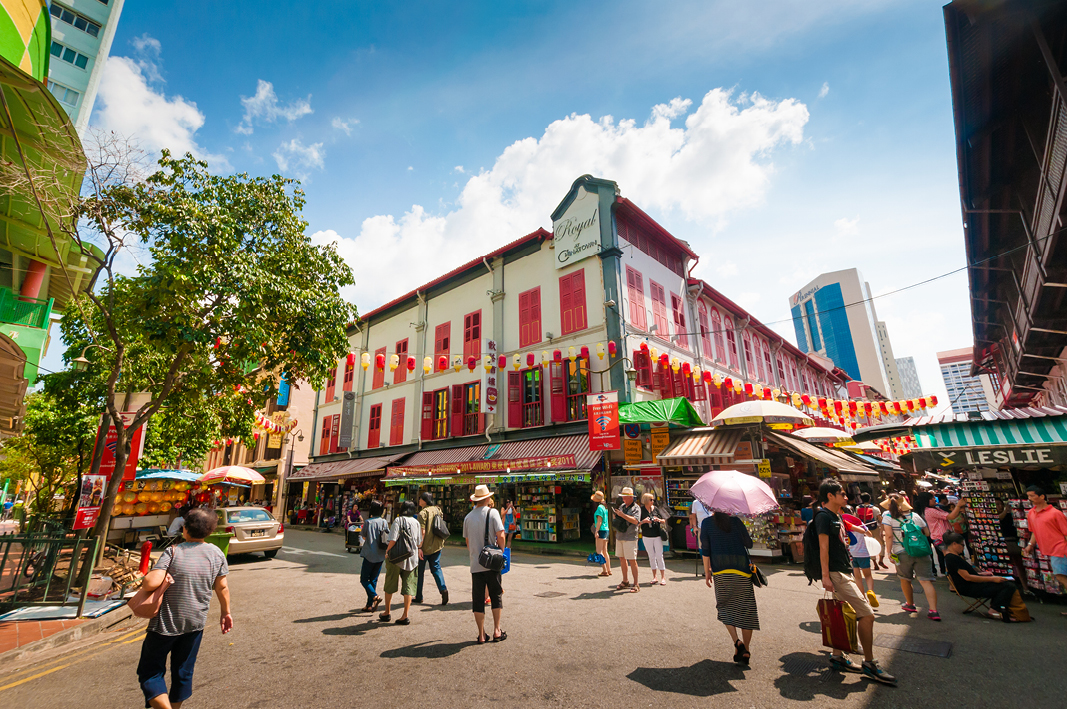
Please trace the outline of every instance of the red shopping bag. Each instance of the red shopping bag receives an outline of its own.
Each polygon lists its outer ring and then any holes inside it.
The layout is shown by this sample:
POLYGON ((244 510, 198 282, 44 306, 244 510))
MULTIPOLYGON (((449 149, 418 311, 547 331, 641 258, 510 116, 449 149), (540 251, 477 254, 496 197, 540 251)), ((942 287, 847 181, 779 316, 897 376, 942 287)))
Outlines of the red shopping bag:
POLYGON ((840 650, 854 653, 859 651, 856 614, 848 603, 832 598, 824 598, 818 601, 817 610, 821 624, 823 645, 840 650))

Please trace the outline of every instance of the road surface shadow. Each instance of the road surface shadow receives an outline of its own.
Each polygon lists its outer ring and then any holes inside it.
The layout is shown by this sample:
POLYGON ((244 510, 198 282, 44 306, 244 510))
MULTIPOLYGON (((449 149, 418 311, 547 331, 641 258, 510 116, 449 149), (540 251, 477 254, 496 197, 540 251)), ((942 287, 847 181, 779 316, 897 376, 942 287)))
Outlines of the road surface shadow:
POLYGON ((434 641, 427 641, 382 652, 380 658, 412 658, 425 659, 449 657, 458 653, 465 647, 476 645, 476 641, 472 640, 464 642, 446 643, 434 641))
POLYGON ((829 653, 820 654, 801 652, 783 655, 780 660, 783 664, 783 673, 773 681, 783 698, 802 701, 810 701, 820 694, 833 699, 846 699, 851 693, 864 692, 872 682, 855 675, 845 684, 845 673, 839 672, 829 667, 829 653))
POLYGON ((689 667, 665 668, 638 668, 626 676, 630 679, 641 684, 654 691, 675 693, 701 697, 708 697, 738 690, 729 683, 733 680, 743 680, 745 677, 743 669, 734 663, 704 659, 689 667))
POLYGON ((321 631, 323 635, 334 636, 358 636, 364 634, 370 630, 381 627, 389 627, 392 623, 383 623, 376 621, 368 621, 358 625, 326 628, 321 631))
POLYGON ((419 612, 454 611, 462 611, 471 612, 472 608, 472 601, 460 602, 454 602, 454 601, 445 606, 438 604, 427 606, 423 606, 419 604, 413 604, 412 609, 419 608, 419 612))
POLYGON ((608 590, 597 592, 585 592, 571 598, 571 600, 591 600, 604 599, 625 593, 629 593, 629 591, 623 590, 616 590, 612 588, 608 590))
POLYGON ((353 617, 357 615, 356 611, 355 612, 344 613, 293 620, 292 623, 304 623, 327 622, 345 620, 353 617))

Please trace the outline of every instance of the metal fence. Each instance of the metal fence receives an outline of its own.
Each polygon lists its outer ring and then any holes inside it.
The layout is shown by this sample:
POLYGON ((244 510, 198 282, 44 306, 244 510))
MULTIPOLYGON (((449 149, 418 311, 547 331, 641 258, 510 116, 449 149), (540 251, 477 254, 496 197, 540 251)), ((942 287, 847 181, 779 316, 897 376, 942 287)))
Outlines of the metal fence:
POLYGON ((6 611, 27 606, 54 605, 78 607, 78 618, 82 615, 86 598, 85 588, 99 548, 100 539, 87 539, 53 531, 49 532, 0 536, 0 610, 6 611), (79 590, 77 597, 71 597, 72 590, 79 590))

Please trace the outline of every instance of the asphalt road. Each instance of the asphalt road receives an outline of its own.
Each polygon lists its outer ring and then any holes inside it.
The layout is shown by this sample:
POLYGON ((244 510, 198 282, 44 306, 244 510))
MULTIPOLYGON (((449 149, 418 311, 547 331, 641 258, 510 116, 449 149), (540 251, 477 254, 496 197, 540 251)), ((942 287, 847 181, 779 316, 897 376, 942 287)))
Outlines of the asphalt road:
MULTIPOLYGON (((756 590, 763 630, 755 635, 751 669, 734 667, 728 635, 715 618, 713 591, 694 575, 694 562, 668 562, 668 583, 633 594, 613 591, 619 572, 609 580, 595 577, 596 569, 578 559, 517 554, 505 581, 504 626, 510 637, 503 643, 476 646, 466 553, 460 548, 446 548, 445 573, 453 602, 448 606, 418 606, 410 626, 383 625, 358 611, 365 599, 358 585, 359 557, 345 553, 341 534, 286 531, 287 548, 272 561, 257 555, 230 559, 235 631, 222 637, 214 603, 196 670, 194 694, 186 708, 372 706, 655 707, 781 707, 815 700, 820 706, 909 708, 933 704, 967 708, 1011 706, 1064 707, 1067 682, 1064 677, 1065 606, 1029 604, 1037 623, 1009 625, 960 614, 964 606, 940 581, 942 624, 901 613, 899 584, 880 574, 878 590, 884 594, 874 635, 889 641, 915 638, 951 642, 951 657, 943 658, 876 647, 876 655, 901 682, 897 689, 877 685, 859 676, 828 672, 814 607, 822 592, 807 586, 798 567, 766 567, 770 587, 756 590)), ((141 633, 133 630, 67 658, 56 659, 0 676, 0 706, 36 709, 138 707, 144 705, 135 676, 141 633)), ((438 603, 438 592, 429 578, 425 600, 438 603)))

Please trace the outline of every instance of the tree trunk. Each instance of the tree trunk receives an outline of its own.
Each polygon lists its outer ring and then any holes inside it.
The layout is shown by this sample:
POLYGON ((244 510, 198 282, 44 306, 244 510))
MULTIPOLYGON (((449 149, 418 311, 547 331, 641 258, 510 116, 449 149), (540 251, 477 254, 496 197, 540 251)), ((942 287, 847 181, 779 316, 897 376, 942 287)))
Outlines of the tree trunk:
MULTIPOLYGON (((121 486, 123 472, 128 454, 129 444, 127 437, 127 430, 119 420, 116 426, 117 436, 115 456, 115 470, 108 482, 106 493, 103 498, 98 518, 92 532, 92 537, 100 537, 106 534, 115 500, 121 486)), ((103 419, 101 442, 96 448, 89 475, 100 475, 100 467, 105 446, 103 442, 106 438, 110 425, 110 415, 105 412, 103 419)), ((101 546, 106 543, 106 539, 102 539, 101 546)))

